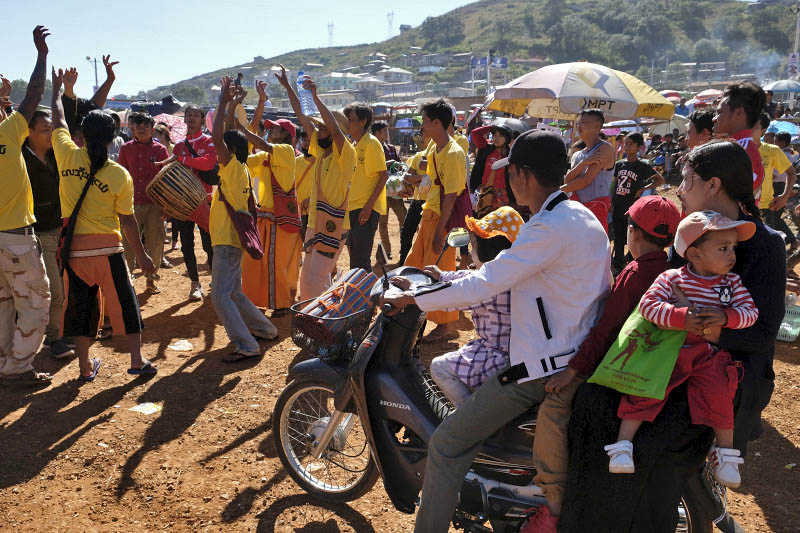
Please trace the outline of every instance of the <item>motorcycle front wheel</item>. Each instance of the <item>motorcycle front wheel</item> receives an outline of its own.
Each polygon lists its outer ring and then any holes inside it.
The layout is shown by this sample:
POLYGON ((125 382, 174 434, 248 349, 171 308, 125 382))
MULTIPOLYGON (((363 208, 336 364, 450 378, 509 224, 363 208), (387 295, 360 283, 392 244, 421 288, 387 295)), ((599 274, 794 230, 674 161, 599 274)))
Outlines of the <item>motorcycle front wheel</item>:
POLYGON ((311 455, 314 439, 321 434, 334 411, 333 388, 327 383, 317 380, 296 380, 289 383, 277 400, 272 417, 273 438, 278 456, 293 480, 307 493, 322 500, 333 502, 347 502, 357 499, 369 491, 377 481, 379 474, 377 467, 371 456, 369 445, 365 433, 357 416, 346 426, 342 424, 326 450, 318 460, 311 455))

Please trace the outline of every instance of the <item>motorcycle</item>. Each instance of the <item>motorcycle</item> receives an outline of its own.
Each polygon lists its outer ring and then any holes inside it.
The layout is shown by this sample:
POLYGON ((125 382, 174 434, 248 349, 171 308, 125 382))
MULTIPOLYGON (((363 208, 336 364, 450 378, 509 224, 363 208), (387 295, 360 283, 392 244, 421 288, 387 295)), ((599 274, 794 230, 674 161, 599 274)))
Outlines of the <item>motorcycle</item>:
MULTIPOLYGON (((339 333, 334 342, 318 342, 295 329, 293 314, 292 339, 312 356, 289 369, 289 382, 278 398, 272 416, 273 437, 278 456, 291 477, 306 493, 328 502, 349 502, 369 492, 379 477, 396 510, 410 514, 415 512, 425 472, 427 445, 438 424, 454 409, 421 363, 419 342, 426 325, 425 313, 412 304, 396 314, 385 305, 371 321, 373 310, 340 319, 335 328, 339 333)), ((466 532, 518 532, 532 508, 546 502, 542 489, 533 482, 536 471, 531 453, 536 426, 536 407, 521 415, 486 440, 465 477, 452 521, 455 527, 466 532)), ((702 507, 713 479, 707 472, 699 483, 690 484, 679 505, 680 520, 676 532, 711 532, 711 519, 702 507)), ((391 290, 389 276, 403 276, 411 281, 412 289, 436 282, 417 268, 402 266, 384 274, 371 290, 369 299, 377 304, 385 291, 391 290)), ((464 246, 470 237, 463 230, 451 232, 446 242, 450 247, 464 246)), ((304 301, 293 308, 293 313, 299 313, 304 301)), ((724 489, 721 495, 724 510, 724 489)))

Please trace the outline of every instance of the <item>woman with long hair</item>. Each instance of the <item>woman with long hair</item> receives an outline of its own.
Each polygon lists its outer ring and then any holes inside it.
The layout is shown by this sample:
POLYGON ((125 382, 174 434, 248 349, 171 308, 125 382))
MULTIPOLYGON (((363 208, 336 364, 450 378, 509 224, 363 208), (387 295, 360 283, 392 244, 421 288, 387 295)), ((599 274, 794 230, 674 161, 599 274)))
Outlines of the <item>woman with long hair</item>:
POLYGON ((114 334, 123 334, 131 354, 131 365, 127 373, 135 375, 156 373, 157 368, 141 355, 141 332, 143 325, 138 302, 123 255, 122 234, 124 230, 138 263, 146 275, 155 272, 154 264, 143 247, 133 209, 133 181, 126 169, 109 159, 108 148, 115 136, 115 123, 111 116, 99 110, 90 111, 80 125, 85 145, 81 149, 71 140, 64 114, 60 93, 64 72, 53 69, 52 123, 54 128, 52 143, 61 177, 59 184, 62 216, 71 217, 74 210, 78 209, 69 257, 61 259, 66 264, 63 273, 64 290, 63 335, 74 338, 80 366, 79 381, 88 382, 94 379, 101 364, 100 358, 89 359, 89 346, 98 329, 100 317, 109 316, 114 334))
MULTIPOLYGON (((615 441, 620 422, 616 415, 621 393, 595 384, 582 384, 576 394, 569 430, 570 467, 560 531, 584 531, 587 523, 592 523, 592 531, 674 531, 678 518, 677 508, 683 492, 691 487, 701 499, 705 516, 695 518, 709 521, 721 514, 700 478, 713 438, 713 431, 707 427, 691 424, 686 383, 671 393, 661 414, 651 423, 644 423, 636 437, 637 469, 635 474, 623 476, 608 474, 608 457, 601 447, 615 441)), ((753 173, 750 159, 745 150, 734 142, 710 142, 695 148, 687 155, 681 184, 677 192, 684 213, 713 210, 733 220, 749 220, 757 225, 754 237, 736 246, 736 263, 732 271, 740 276, 760 312, 754 326, 739 330, 712 327, 706 341, 730 353, 734 361, 739 361, 744 371, 735 396, 734 445, 745 456, 748 441, 758 438, 763 432, 760 416, 770 399, 774 385, 773 361, 775 341, 784 314, 785 272, 785 250, 781 236, 761 221, 753 193, 753 173)), ((684 261, 672 250, 669 265, 674 268, 683 266, 684 261)), ((726 515, 727 530, 731 530, 733 519, 726 515)))

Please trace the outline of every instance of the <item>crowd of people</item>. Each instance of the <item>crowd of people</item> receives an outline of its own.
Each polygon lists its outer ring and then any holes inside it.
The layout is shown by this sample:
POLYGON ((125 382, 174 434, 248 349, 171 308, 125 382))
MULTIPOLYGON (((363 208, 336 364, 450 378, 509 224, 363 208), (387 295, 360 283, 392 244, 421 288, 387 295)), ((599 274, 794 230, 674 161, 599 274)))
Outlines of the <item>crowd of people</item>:
MULTIPOLYGON (((384 297, 398 309, 416 303, 436 326, 422 341, 431 343, 452 338, 459 310, 471 310, 478 339, 431 362, 432 376, 457 408, 437 429, 430 441, 417 531, 447 531, 466 472, 483 440, 515 417, 539 403, 534 462, 547 503, 532 514, 523 531, 583 531, 588 522, 598 531, 673 529, 682 488, 702 470, 708 454, 717 481, 735 488, 748 443, 762 434, 760 415, 772 396, 774 344, 783 315, 787 256, 800 246, 782 216, 796 179, 789 137, 764 135, 772 114, 763 89, 746 81, 727 87, 715 111, 692 112, 682 154, 669 134, 662 140, 631 133, 621 137, 619 149, 603 138, 604 113, 592 108, 578 113, 576 143, 568 148, 560 136, 540 131, 520 132, 506 120, 470 130, 470 138, 455 131, 455 111, 444 98, 422 104, 421 149, 405 161, 404 192, 386 196, 390 168, 402 158, 388 142, 387 123, 373 122, 371 107, 357 103, 333 112, 320 100, 313 78, 304 79, 320 115, 307 116, 283 66, 276 77, 286 90, 297 120, 260 121, 268 97, 263 82, 257 85, 259 101, 252 123, 243 123, 235 115, 248 92, 230 77, 223 78, 210 134, 203 131, 206 111, 190 104, 184 111, 187 138, 172 146, 169 128, 144 113, 129 113, 127 141, 118 116, 101 111, 114 79, 113 62, 103 57, 108 78, 89 101, 75 96, 76 69, 52 69, 53 94, 49 114, 37 109, 45 87, 48 30, 37 25, 33 35, 38 57, 24 99, 14 108, 7 79, 0 88, 0 173, 8 193, 0 196, 0 375, 4 386, 46 386, 52 378, 32 367, 43 341, 55 358, 78 356, 80 382, 94 381, 103 362, 90 354, 90 346, 107 321, 114 334, 124 336, 131 359, 130 375, 154 374, 159 369, 141 354, 142 318, 131 275, 140 270, 149 292, 155 293, 167 234, 163 210, 145 191, 163 168, 185 166, 205 190, 208 222, 172 219, 173 243, 177 236, 190 282, 189 300, 204 299, 194 248, 198 232, 211 269, 211 301, 233 347, 223 360, 232 363, 260 356, 279 333, 270 318, 282 317, 296 300, 312 300, 333 285, 342 248, 348 247, 350 268, 370 271, 376 231, 391 256, 387 219, 390 208, 401 226, 399 263, 423 269, 440 282, 439 289, 415 294, 401 278, 393 281, 403 290, 384 297), (625 393, 591 381, 615 341, 629 348, 614 355, 623 367, 642 350, 656 350, 676 363, 658 376, 666 390, 660 398, 625 393), (655 193, 666 177, 640 159, 650 150, 665 151, 681 174, 677 205, 655 193), (472 268, 456 269, 458 249, 444 246, 450 229, 466 225, 471 247, 461 255, 472 268), (674 351, 648 341, 664 329, 682 334, 674 351), (639 314, 639 327, 622 327, 639 314)), ((734 529, 729 515, 720 524, 734 529)))

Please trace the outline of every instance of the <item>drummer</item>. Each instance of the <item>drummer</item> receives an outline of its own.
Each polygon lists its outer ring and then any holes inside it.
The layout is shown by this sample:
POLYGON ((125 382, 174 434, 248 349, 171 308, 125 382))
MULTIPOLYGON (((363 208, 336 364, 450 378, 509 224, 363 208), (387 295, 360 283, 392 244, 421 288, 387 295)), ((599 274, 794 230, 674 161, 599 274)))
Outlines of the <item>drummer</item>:
MULTIPOLYGON (((211 136, 203 133, 202 128, 205 121, 205 111, 195 105, 188 105, 184 112, 184 121, 187 127, 186 139, 174 146, 173 156, 157 164, 163 166, 171 162, 177 161, 189 167, 200 181, 206 192, 210 196, 212 192, 212 186, 208 181, 208 177, 201 173, 213 170, 217 164, 217 156, 211 136), (191 146, 191 150, 186 146, 188 142, 191 146)), ((189 301, 199 301, 203 299, 204 293, 199 279, 194 244, 195 240, 195 222, 191 220, 184 220, 173 219, 173 228, 177 228, 180 237, 182 253, 188 276, 191 281, 189 296, 189 301)), ((207 254, 209 268, 213 261, 213 254, 210 234, 198 226, 203 250, 207 254)))
POLYGON ((301 223, 295 188, 295 163, 296 153, 294 146, 296 131, 294 124, 285 118, 275 121, 265 120, 264 125, 268 132, 268 142, 245 128, 240 128, 254 148, 261 151, 249 156, 247 165, 252 177, 258 212, 258 230, 264 249, 264 256, 258 260, 244 255, 242 263, 242 291, 258 307, 273 309, 272 318, 284 316, 292 302, 291 289, 296 287, 300 265, 301 245, 300 231, 301 223))
MULTIPOLYGON (((132 119, 134 126, 134 139, 124 144, 119 152, 118 163, 128 171, 133 179, 134 187, 134 211, 139 227, 139 231, 144 237, 145 248, 157 267, 155 273, 147 274, 146 290, 151 293, 160 293, 155 283, 157 269, 162 260, 164 241, 164 232, 161 209, 151 201, 145 192, 147 186, 161 169, 156 163, 169 158, 169 152, 165 146, 153 140, 152 133, 155 120, 147 113, 133 112, 132 119)), ((135 265, 133 248, 123 234, 123 244, 125 251, 125 259, 132 274, 135 265)))
MULTIPOLYGON (((342 131, 347 129, 347 120, 340 112, 333 113, 322 103, 314 90, 314 101, 321 114, 322 120, 309 117, 303 114, 299 99, 292 85, 287 79, 285 70, 281 65, 281 73, 275 76, 287 91, 290 102, 305 132, 310 134, 309 153, 316 158, 310 176, 312 180, 308 209, 309 215, 307 237, 304 246, 306 253, 300 275, 300 300, 312 299, 322 293, 331 285, 331 273, 336 269, 336 262, 341 251, 345 231, 350 227, 346 214, 349 184, 356 164, 356 153, 353 145, 346 140, 342 131)), ((309 78, 305 84, 314 86, 309 78)))

